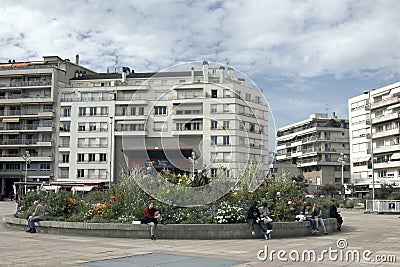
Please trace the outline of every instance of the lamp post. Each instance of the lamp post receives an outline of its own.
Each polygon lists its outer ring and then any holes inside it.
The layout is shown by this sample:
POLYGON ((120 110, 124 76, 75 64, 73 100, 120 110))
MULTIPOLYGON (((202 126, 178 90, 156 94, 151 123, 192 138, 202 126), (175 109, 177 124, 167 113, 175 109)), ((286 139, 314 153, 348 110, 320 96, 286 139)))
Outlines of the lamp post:
POLYGON ((195 166, 196 155, 194 151, 191 153, 191 157, 188 158, 191 164, 190 167, 190 171, 192 175, 193 178, 194 176, 195 168, 194 164, 195 166))
POLYGON ((108 117, 110 118, 110 149, 109 166, 109 189, 111 189, 112 179, 112 175, 113 171, 112 169, 113 151, 113 134, 114 136, 113 129, 113 116, 108 117))
POLYGON ((372 194, 373 208, 373 212, 375 209, 374 210, 375 204, 375 185, 374 166, 374 160, 373 143, 373 139, 372 134, 373 136, 372 121, 371 102, 371 96, 370 91, 366 91, 363 93, 368 95, 369 117, 370 127, 370 141, 371 139, 370 145, 371 143, 370 152, 371 165, 372 179, 372 194))
POLYGON ((345 192, 344 175, 344 171, 345 159, 345 155, 341 152, 339 157, 338 160, 338 161, 341 165, 341 181, 342 185, 341 188, 342 188, 341 192, 343 200, 345 199, 345 192))
POLYGON ((28 164, 30 164, 31 160, 29 151, 25 151, 25 152, 22 156, 22 158, 25 162, 25 167, 24 184, 24 193, 26 196, 27 192, 27 184, 26 186, 27 180, 27 172, 28 164))

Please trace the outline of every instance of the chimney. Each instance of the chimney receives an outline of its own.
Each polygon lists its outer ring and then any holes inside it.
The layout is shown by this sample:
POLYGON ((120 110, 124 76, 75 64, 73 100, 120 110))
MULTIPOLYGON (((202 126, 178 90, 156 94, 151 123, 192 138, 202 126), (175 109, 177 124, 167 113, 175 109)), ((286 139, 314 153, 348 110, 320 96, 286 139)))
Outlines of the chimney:
POLYGON ((203 75, 204 83, 208 83, 209 81, 209 76, 208 69, 209 65, 207 61, 203 61, 203 75))
POLYGON ((228 72, 227 70, 228 74, 228 79, 234 79, 234 69, 230 67, 228 67, 228 72))
POLYGON ((195 71, 194 73, 194 67, 192 67, 191 70, 191 75, 192 83, 194 83, 195 79, 194 75, 195 71))
POLYGON ((122 83, 126 83, 127 77, 127 69, 128 68, 124 67, 122 69, 122 83))
POLYGON ((79 54, 76 54, 75 63, 75 64, 79 65, 79 54))

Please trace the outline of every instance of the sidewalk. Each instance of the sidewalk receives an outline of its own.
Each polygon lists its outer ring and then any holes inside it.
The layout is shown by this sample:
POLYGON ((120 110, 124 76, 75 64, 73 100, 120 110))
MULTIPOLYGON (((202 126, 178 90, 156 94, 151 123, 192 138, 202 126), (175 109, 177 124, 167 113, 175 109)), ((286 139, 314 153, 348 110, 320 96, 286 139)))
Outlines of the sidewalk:
MULTIPOLYGON (((7 227, 1 220, 0 227, 1 242, 0 247, 1 253, 0 266, 189 266, 249 266, 318 266, 322 265, 331 266, 398 266, 400 261, 400 239, 398 235, 400 228, 400 218, 396 215, 384 215, 364 214, 359 210, 350 211, 345 209, 342 213, 344 220, 343 231, 334 233, 327 236, 312 236, 301 238, 262 240, 161 240, 153 241, 144 239, 99 238, 40 234, 30 234, 7 227), (323 254, 323 263, 306 261, 294 262, 290 259, 286 262, 277 259, 277 251, 282 250, 288 253, 281 258, 289 258, 289 252, 293 259, 296 255, 290 250, 297 250, 300 254, 306 250, 314 250, 319 257, 322 250, 339 250, 345 256, 341 259, 330 259, 327 253, 323 254), (348 250, 359 251, 361 256, 364 251, 369 250, 373 253, 367 256, 372 259, 378 256, 395 256, 398 263, 391 263, 387 262, 383 264, 361 261, 354 262, 344 259, 348 250), (259 260, 257 255, 260 250, 265 250, 266 244, 269 252, 276 250, 272 263, 269 258, 265 261, 259 260), (337 242, 341 238, 340 247, 347 242, 347 248, 339 249, 337 242)), ((0 201, 0 216, 12 214, 15 208, 15 202, 0 201)))

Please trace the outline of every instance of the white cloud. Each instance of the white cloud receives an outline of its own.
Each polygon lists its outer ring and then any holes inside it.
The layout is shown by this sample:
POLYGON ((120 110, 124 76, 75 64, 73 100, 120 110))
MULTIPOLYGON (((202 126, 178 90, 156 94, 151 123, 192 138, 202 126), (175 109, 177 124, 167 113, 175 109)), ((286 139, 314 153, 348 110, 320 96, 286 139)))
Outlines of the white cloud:
POLYGON ((317 90, 311 80, 320 77, 328 77, 340 80, 352 78, 385 81, 393 79, 399 75, 400 18, 397 13, 400 4, 397 0, 379 1, 368 0, 350 1, 341 0, 335 1, 210 1, 110 1, 79 0, 73 1, 35 0, 29 1, 3 0, 0 9, 0 46, 0 61, 17 60, 38 60, 45 55, 58 55, 63 58, 73 59, 76 53, 80 54, 82 64, 101 72, 114 65, 115 56, 119 56, 119 66, 127 66, 138 71, 156 71, 184 61, 205 60, 227 63, 252 77, 259 77, 259 86, 268 89, 271 93, 278 94, 277 88, 270 88, 276 84, 288 83, 283 88, 289 92, 301 91, 305 97, 316 102, 325 102, 316 98, 312 91, 317 90))

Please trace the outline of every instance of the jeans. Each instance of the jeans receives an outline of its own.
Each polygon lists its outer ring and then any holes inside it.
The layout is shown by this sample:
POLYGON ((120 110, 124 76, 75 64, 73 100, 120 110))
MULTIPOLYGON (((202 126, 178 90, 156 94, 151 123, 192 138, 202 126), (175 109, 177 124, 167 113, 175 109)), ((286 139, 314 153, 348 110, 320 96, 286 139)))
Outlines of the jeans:
POLYGON ((325 234, 326 232, 327 234, 326 228, 324 223, 323 218, 319 217, 315 219, 316 223, 316 228, 318 228, 318 224, 321 224, 322 228, 325 234))
POLYGON ((28 225, 30 229, 35 229, 35 222, 41 221, 40 220, 40 218, 36 217, 31 217, 33 218, 29 218, 28 221, 28 225))
MULTIPOLYGON (((263 232, 267 232, 265 231, 270 230, 267 226, 262 220, 259 224, 263 231, 263 232)), ((248 223, 250 227, 250 230, 253 231, 254 231, 254 225, 255 223, 253 219, 248 219, 248 223)), ((272 230, 272 225, 271 223, 271 228, 272 230)))
POLYGON ((156 228, 156 224, 154 222, 150 222, 146 224, 150 226, 150 230, 152 236, 153 234, 154 236, 156 228))
POLYGON ((310 224, 313 230, 315 230, 317 227, 316 220, 313 218, 307 218, 307 221, 310 221, 310 224))

